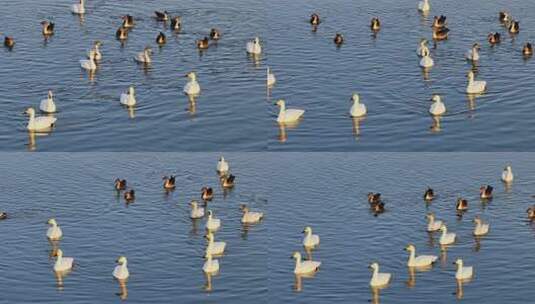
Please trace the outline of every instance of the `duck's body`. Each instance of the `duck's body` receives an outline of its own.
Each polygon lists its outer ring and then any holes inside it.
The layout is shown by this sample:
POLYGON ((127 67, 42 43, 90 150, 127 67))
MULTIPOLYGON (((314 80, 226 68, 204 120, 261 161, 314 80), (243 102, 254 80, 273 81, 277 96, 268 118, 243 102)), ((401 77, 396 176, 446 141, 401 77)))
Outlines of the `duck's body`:
POLYGON ((55 24, 49 21, 46 20, 41 22, 42 28, 42 34, 45 36, 49 36, 54 34, 54 28, 55 24))
POLYGON ((473 232, 474 236, 482 236, 488 234, 489 229, 489 225, 488 223, 484 223, 481 218, 477 217, 474 219, 475 225, 475 227, 473 232))
POLYGON ((522 49, 522 54, 525 56, 529 56, 533 55, 533 48, 532 44, 528 42, 528 43, 525 44, 522 49))
POLYGON ((370 286, 373 287, 377 287, 386 286, 390 281, 392 276, 391 273, 380 273, 379 271, 379 267, 378 263, 373 263, 369 266, 373 271, 372 277, 370 281, 370 286))
POLYGON ((488 42, 492 45, 497 44, 501 42, 501 37, 500 33, 496 32, 491 32, 493 33, 489 33, 487 37, 488 42))
POLYGON ((209 47, 209 41, 208 37, 203 37, 205 38, 196 41, 196 45, 198 49, 208 49, 209 47))
POLYGON ((29 120, 27 125, 26 128, 28 131, 36 131, 47 130, 53 127, 55 123, 57 120, 57 118, 49 116, 42 116, 36 117, 35 114, 35 110, 32 108, 28 108, 25 113, 29 115, 29 120))
POLYGON ((130 86, 127 92, 122 93, 120 96, 120 103, 125 106, 130 107, 131 107, 135 106, 137 102, 135 96, 135 90, 133 86, 130 86))
POLYGON ((511 15, 508 12, 504 11, 500 11, 499 14, 499 21, 502 23, 507 23, 511 21, 512 19, 511 15))
POLYGON ((445 105, 442 101, 440 96, 438 95, 434 95, 432 99, 433 103, 431 105, 429 109, 429 113, 432 115, 436 116, 443 115, 446 111, 446 109, 445 105))
POLYGON ((502 174, 501 178, 503 182, 507 183, 511 183, 514 179, 514 175, 512 171, 512 167, 510 166, 506 166, 503 171, 502 174))
POLYGON ((361 117, 366 115, 367 113, 367 109, 365 104, 360 103, 360 97, 357 93, 353 93, 351 100, 352 100, 352 105, 350 109, 350 116, 353 117, 361 117))
POLYGON ((79 0, 79 3, 73 4, 71 7, 71 12, 75 14, 85 14, 86 10, 85 9, 85 0, 79 0))
POLYGON ((175 189, 176 185, 176 178, 174 175, 168 176, 170 177, 165 176, 162 178, 163 182, 163 188, 167 190, 171 190, 175 189))
POLYGON ((433 39, 438 41, 443 40, 447 40, 449 35, 449 29, 445 27, 441 27, 433 30, 432 35, 433 39))
POLYGON ((480 198, 483 199, 491 199, 492 197, 492 195, 493 187, 489 185, 485 185, 487 186, 481 186, 480 189, 480 198))
POLYGON ((152 61, 151 54, 152 56, 152 50, 148 47, 146 47, 143 51, 138 53, 134 58, 135 61, 139 63, 146 64, 150 64, 152 61))
POLYGON ((127 280, 129 276, 129 271, 127 265, 127 261, 126 257, 122 256, 117 259, 116 263, 118 264, 114 269, 113 273, 113 277, 118 280, 121 281, 127 280))
POLYGON ((63 253, 61 249, 58 249, 56 253, 57 258, 53 268, 55 272, 63 272, 68 271, 72 269, 74 259, 71 257, 63 257, 63 253))
POLYGON ((423 199, 428 202, 433 200, 435 196, 433 189, 432 189, 428 187, 426 191, 424 192, 423 199))
POLYGON ((158 11, 154 11, 156 20, 161 21, 167 21, 169 20, 169 16, 167 11, 162 11, 164 12, 158 11))
POLYGON ((313 248, 319 245, 320 241, 320 239, 318 235, 314 234, 312 234, 312 228, 307 226, 303 231, 304 234, 305 232, 305 236, 302 243, 305 248, 313 248))
POLYGON ((126 27, 122 26, 121 27, 120 26, 116 32, 116 38, 119 40, 123 41, 127 39, 128 37, 128 29, 126 27))
POLYGON ((434 16, 432 27, 434 30, 446 27, 447 23, 446 22, 447 17, 443 15, 439 16, 434 16))
POLYGON ((381 202, 381 194, 379 193, 375 193, 371 192, 367 194, 368 203, 371 205, 373 204, 377 204, 381 202))
POLYGON ((426 12, 430 11, 430 5, 428 0, 423 0, 418 3, 418 10, 422 12, 426 12))
POLYGON ((429 49, 426 48, 422 50, 422 59, 420 59, 420 66, 425 69, 431 68, 435 63, 431 57, 430 52, 429 54, 429 49))
POLYGON ((216 242, 214 241, 214 237, 213 233, 209 232, 206 237, 208 241, 208 244, 206 248, 206 254, 215 255, 220 255, 224 253, 226 246, 226 242, 220 242, 222 241, 216 242))
POLYGON ((512 21, 511 21, 509 26, 508 29, 511 34, 515 34, 519 33, 520 28, 519 27, 519 22, 515 20, 514 20, 512 21))
POLYGON ((380 21, 378 17, 374 17, 371 19, 370 28, 371 30, 375 32, 379 31, 381 27, 381 25, 380 21))
POLYGON ((344 42, 344 39, 342 34, 336 33, 335 37, 334 37, 333 41, 337 46, 341 46, 344 42))
POLYGON ((129 203, 133 202, 135 199, 135 191, 132 189, 125 191, 123 196, 126 202, 129 203))
POLYGON ((82 59, 78 62, 80 62, 81 69, 82 68, 87 71, 91 71, 90 72, 97 70, 97 66, 95 60, 96 54, 94 51, 90 51, 89 53, 89 57, 86 59, 82 59))
POLYGON ((276 103, 276 105, 280 107, 279 112, 277 119, 277 123, 290 123, 298 121, 303 115, 305 111, 301 109, 286 109, 286 105, 284 100, 280 99, 276 103))
POLYGON ((48 95, 46 99, 41 100, 39 108, 42 112, 47 113, 55 113, 56 111, 56 106, 53 98, 53 94, 51 90, 49 90, 48 93, 48 95))
POLYGON ((181 17, 179 16, 174 16, 171 21, 170 28, 175 31, 180 31, 181 27, 181 17))
POLYGON ((205 201, 209 201, 212 200, 214 195, 213 190, 211 187, 203 187, 201 190, 201 199, 205 201))
POLYGON ((405 248, 405 250, 410 252, 409 258, 407 264, 410 267, 424 267, 432 265, 438 258, 437 256, 431 255, 424 255, 416 256, 415 254, 416 250, 414 246, 415 245, 410 245, 405 248))
POLYGON ((435 220, 435 215, 432 213, 428 213, 426 217, 427 217, 428 221, 427 230, 429 232, 434 232, 440 230, 443 224, 443 222, 439 220, 435 220))
POLYGON ((267 69, 267 85, 268 87, 272 87, 276 82, 276 78, 274 74, 271 71, 269 67, 267 69))
POLYGON ((46 235, 49 240, 56 241, 61 239, 62 235, 62 231, 55 219, 49 219, 47 223, 50 226, 48 227, 46 235))
POLYGON ((14 47, 15 43, 15 42, 14 38, 9 36, 5 36, 4 39, 4 46, 10 49, 14 47))
POLYGON ((456 210, 461 211, 469 210, 468 209, 468 202, 467 200, 462 198, 458 198, 456 202, 456 210))
POLYGON ((208 274, 213 274, 218 272, 219 270, 219 263, 217 259, 213 259, 211 254, 206 254, 205 257, 206 258, 205 262, 203 266, 203 271, 208 274))
POLYGON ((162 32, 161 32, 157 35, 156 40, 156 42, 159 46, 163 46, 166 42, 166 37, 164 33, 162 32))
POLYGON ((258 55, 262 53, 262 46, 261 46, 259 37, 257 37, 253 39, 253 40, 246 43, 246 49, 247 53, 255 55, 258 55))
POLYGON ((227 175, 225 175, 221 177, 221 183, 222 187, 227 189, 235 187, 234 186, 235 176, 231 174, 227 175))
POLYGON ((466 90, 467 94, 478 94, 484 92, 486 89, 486 85, 487 85, 486 81, 478 81, 474 80, 475 76, 473 71, 469 71, 468 76, 468 84, 466 90))
POLYGON ((133 16, 126 14, 128 15, 123 16, 122 18, 123 22, 122 23, 122 27, 127 28, 131 28, 135 25, 133 16))
POLYGON ((229 171, 229 165, 227 161, 225 160, 223 156, 221 156, 218 162, 216 167, 216 171, 221 175, 226 175, 229 171))
POLYGON ((114 182, 114 187, 117 191, 121 191, 126 189, 127 185, 127 181, 124 179, 122 179, 116 178, 114 182))
POLYGON ((443 224, 440 229, 442 232, 442 233, 439 240, 440 245, 449 245, 454 243, 456 239, 456 235, 455 233, 451 233, 447 231, 447 228, 445 224, 443 224))
POLYGON ((380 203, 373 204, 370 206, 371 210, 374 214, 376 216, 381 213, 385 212, 385 204, 382 202, 378 202, 380 203))
POLYGON ((315 26, 319 25, 321 21, 320 22, 320 18, 319 14, 315 13, 313 13, 310 18, 310 21, 309 21, 311 25, 315 26))
POLYGON ((8 216, 7 212, 1 211, 0 214, 0 220, 4 220, 8 218, 8 216))
POLYGON ((197 201, 191 201, 190 204, 191 208, 190 217, 192 219, 199 219, 203 217, 204 217, 205 213, 204 209, 201 206, 200 208, 197 201))
POLYGON ((456 259, 458 260, 454 263, 457 265, 457 269, 455 274, 455 278, 458 280, 464 280, 471 279, 473 276, 473 268, 472 266, 466 267, 468 266, 463 266, 463 262, 462 259, 456 259))
POLYGON ((301 254, 298 252, 294 252, 293 256, 292 256, 295 260, 294 274, 299 275, 308 274, 313 273, 318 271, 321 265, 321 262, 308 260, 306 261, 302 261, 301 254))
POLYGON ((208 218, 205 226, 206 230, 213 232, 218 231, 221 225, 221 220, 216 218, 215 219, 211 210, 208 210, 208 218))
POLYGON ((215 28, 212 28, 210 32, 210 39, 215 40, 219 40, 221 38, 221 34, 219 30, 215 28))
POLYGON ((242 211, 243 215, 242 214, 241 222, 244 224, 253 224, 259 222, 263 217, 263 213, 261 212, 255 212, 249 211, 249 208, 245 205, 241 205, 240 207, 242 211))
POLYGON ((475 43, 470 50, 467 51, 466 56, 465 56, 467 60, 474 61, 479 61, 480 56, 479 53, 480 47, 478 43, 475 43))
POLYGON ((533 220, 535 220, 535 205, 531 207, 526 210, 527 215, 528 219, 533 220))
POLYGON ((199 83, 197 82, 196 73, 194 72, 190 72, 185 76, 189 78, 189 82, 184 86, 183 91, 185 94, 195 96, 200 94, 201 90, 199 83))

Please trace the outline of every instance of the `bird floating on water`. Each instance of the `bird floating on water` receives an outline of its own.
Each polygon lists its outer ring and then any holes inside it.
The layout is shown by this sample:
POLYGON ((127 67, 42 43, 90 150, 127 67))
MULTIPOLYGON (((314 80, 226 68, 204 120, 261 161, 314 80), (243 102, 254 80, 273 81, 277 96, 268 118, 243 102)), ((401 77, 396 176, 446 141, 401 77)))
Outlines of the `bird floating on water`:
POLYGON ((427 231, 430 232, 434 232, 440 230, 443 224, 443 222, 435 219, 435 214, 431 212, 426 215, 427 221, 428 219, 427 231))
POLYGON ((207 49, 209 46, 209 38, 207 37, 203 37, 205 38, 196 41, 196 44, 197 48, 202 49, 207 49))
POLYGON ((352 105, 350 109, 350 116, 353 117, 361 117, 366 115, 367 113, 367 109, 365 104, 361 103, 360 102, 360 97, 358 93, 353 93, 351 99, 352 105))
POLYGON ((122 27, 127 28, 131 28, 135 25, 133 16, 126 14, 128 15, 123 16, 122 18, 123 22, 122 23, 122 27))
POLYGON ((53 268, 55 272, 64 272, 68 271, 72 269, 74 259, 71 257, 64 257, 63 255, 63 251, 59 248, 56 252, 56 256, 57 258, 53 268))
POLYGON ((167 11, 162 11, 164 12, 159 11, 155 11, 154 13, 157 21, 168 21, 169 17, 169 15, 167 11))
POLYGON ((201 90, 199 83, 197 82, 197 78, 196 73, 192 71, 185 75, 185 77, 189 78, 189 82, 184 86, 183 91, 185 94, 195 96, 200 94, 201 90))
POLYGON ((190 214, 190 218, 193 219, 199 219, 203 217, 204 217, 205 212, 203 208, 199 206, 198 202, 194 200, 193 199, 190 203, 191 210, 190 214))
POLYGON ((253 224, 257 223, 262 220, 262 219, 264 215, 262 212, 258 212, 250 211, 249 210, 248 206, 244 204, 241 204, 240 207, 242 214, 241 222, 244 224, 253 224))
POLYGON ((214 217, 213 212, 210 210, 207 211, 208 216, 207 221, 205 225, 206 230, 213 232, 218 231, 221 225, 221 220, 214 217))
POLYGON ((42 34, 45 36, 49 36, 54 34, 54 28, 55 24, 50 21, 46 20, 41 22, 42 28, 42 34))
POLYGON ((465 56, 467 60, 476 61, 478 61, 480 57, 479 54, 480 47, 478 43, 474 43, 470 50, 467 51, 466 56, 465 56))
POLYGON ((42 131, 47 130, 51 128, 56 124, 57 118, 50 116, 40 116, 36 117, 35 114, 35 110, 31 107, 25 111, 25 114, 29 115, 29 120, 27 125, 26 128, 28 131, 42 131))
POLYGON ((334 42, 337 46, 341 46, 344 42, 344 39, 342 34, 338 33, 337 32, 333 40, 334 42))
POLYGON ((480 198, 483 199, 491 199, 492 197, 492 195, 493 187, 489 185, 485 185, 487 186, 481 186, 480 189, 480 198))
POLYGON ((228 163, 223 156, 221 156, 218 162, 216 167, 216 171, 221 175, 226 175, 229 171, 229 165, 228 163))
POLYGON ((201 192, 201 199, 205 201, 209 201, 212 200, 214 195, 213 190, 211 187, 202 187, 201 192))
POLYGON ((431 255, 424 255, 416 256, 416 249, 414 245, 410 244, 404 249, 409 252, 409 258, 407 263, 408 267, 424 267, 432 265, 438 258, 437 256, 431 255))
POLYGON ((54 101, 53 94, 51 90, 49 90, 48 93, 48 95, 46 99, 41 100, 39 108, 42 112, 47 113, 55 113, 56 111, 56 106, 54 101))
POLYGON ((113 273, 113 277, 120 281, 125 280, 129 278, 129 271, 127 265, 127 258, 124 256, 120 256, 116 261, 117 265, 114 269, 113 273))
POLYGON ((116 178, 114 182, 114 188, 118 191, 125 190, 127 186, 127 182, 126 179, 122 179, 116 178))
POLYGON ((375 32, 379 31, 381 27, 381 25, 380 21, 378 17, 374 17, 371 19, 370 28, 371 30, 375 32))
POLYGON ((163 46, 166 42, 167 41, 166 38, 165 34, 162 32, 161 32, 157 35, 156 39, 156 43, 160 46, 163 46))
POLYGON ((71 8, 71 12, 75 14, 79 14, 80 15, 85 14, 86 10, 85 9, 85 0, 79 0, 79 2, 72 5, 71 8))
POLYGON ((418 3, 418 10, 422 12, 427 12, 431 9, 430 8, 429 0, 423 0, 418 3))
POLYGON ((484 92, 486 89, 486 81, 477 81, 476 82, 474 73, 471 69, 468 73, 468 84, 466 90, 467 94, 476 94, 484 92))
POLYGON ((290 123, 298 121, 303 115, 305 111, 301 109, 286 109, 286 105, 285 100, 281 99, 276 102, 276 105, 280 108, 277 120, 278 123, 290 123))
POLYGON ((497 44, 501 42, 501 37, 500 33, 496 32, 492 32, 488 34, 487 39, 490 44, 493 45, 497 44))
POLYGON ((320 22, 320 18, 319 14, 315 13, 313 13, 310 18, 310 21, 309 21, 311 25, 315 26, 319 25, 321 21, 320 22))
POLYGON ((489 229, 489 225, 488 223, 484 223, 482 219, 478 216, 477 215, 474 219, 475 227, 473 232, 474 236, 482 236, 488 234, 489 229))
POLYGON ((56 241, 61 239, 62 235, 62 231, 61 229, 54 218, 52 218, 48 220, 47 223, 49 226, 46 235, 49 240, 56 241))
POLYGON ((262 53, 262 46, 261 46, 259 37, 255 37, 253 40, 246 43, 246 49, 247 53, 255 55, 258 55, 262 53))
POLYGON ((267 69, 267 85, 268 87, 272 87, 276 82, 276 78, 274 74, 272 72, 268 66, 267 69))
POLYGON ((212 28, 210 32, 210 39, 215 40, 219 40, 221 38, 221 34, 219 30, 215 28, 212 28))
POLYGON ((371 278, 370 282, 370 286, 373 287, 379 287, 388 285, 390 281, 392 276, 391 273, 380 273, 379 270, 379 265, 376 261, 369 266, 369 268, 373 270, 372 278, 371 278))
POLYGON ((463 264, 463 260, 459 258, 453 264, 457 264, 457 269, 455 274, 455 278, 460 281, 465 280, 471 279, 473 276, 473 267, 471 266, 464 266, 463 264))
POLYGON ((441 224, 443 225, 439 228, 442 233, 439 240, 440 245, 449 245, 454 243, 456 239, 456 234, 454 233, 448 232, 447 227, 445 224, 441 224))
POLYGON ((298 275, 307 274, 313 273, 318 271, 321 265, 321 263, 322 262, 309 260, 303 261, 301 255, 298 251, 293 253, 292 258, 296 260, 295 261, 294 274, 298 275))
POLYGON ((320 239, 318 235, 312 233, 312 228, 308 226, 304 228, 303 232, 305 235, 302 243, 305 248, 313 248, 319 245, 320 241, 320 239))
POLYGON ((437 94, 434 94, 432 98, 433 103, 431 105, 429 109, 429 113, 432 115, 436 116, 444 114, 446 112, 446 108, 443 102, 442 101, 441 96, 437 94))
POLYGON ((512 171, 512 167, 509 165, 507 165, 504 169, 502 173, 502 174, 501 178, 503 182, 508 183, 509 183, 513 182, 514 176, 513 172, 512 171))
POLYGON ((430 55, 430 51, 429 50, 426 46, 422 48, 422 58, 420 61, 419 65, 423 68, 431 68, 434 64, 434 62, 430 55))
POLYGON ((130 86, 127 91, 128 92, 123 92, 120 96, 120 103, 125 106, 130 107, 131 107, 135 106, 137 102, 135 96, 135 91, 134 86, 130 86))
POLYGON ((522 50, 522 54, 527 57, 533 55, 533 47, 531 43, 527 42, 523 47, 522 50))
POLYGON ((81 69, 82 68, 87 71, 92 72, 96 70, 97 69, 97 65, 95 61, 96 54, 94 51, 90 51, 88 55, 89 55, 87 59, 82 59, 78 62, 80 62, 81 69))
POLYGON ((425 201, 429 201, 428 202, 433 200, 435 196, 434 192, 432 188, 428 187, 424 193, 423 197, 425 201))
POLYGON ((175 189, 176 185, 176 178, 174 175, 168 176, 170 177, 165 176, 162 178, 163 182, 163 188, 167 190, 171 190, 175 189))
POLYGON ((134 58, 135 61, 139 63, 146 64, 150 64, 152 61, 151 54, 152 56, 152 50, 149 46, 145 47, 143 51, 138 53, 134 58))
POLYGON ((180 16, 176 16, 171 19, 171 21, 170 28, 175 31, 179 31, 181 28, 181 18, 180 16))

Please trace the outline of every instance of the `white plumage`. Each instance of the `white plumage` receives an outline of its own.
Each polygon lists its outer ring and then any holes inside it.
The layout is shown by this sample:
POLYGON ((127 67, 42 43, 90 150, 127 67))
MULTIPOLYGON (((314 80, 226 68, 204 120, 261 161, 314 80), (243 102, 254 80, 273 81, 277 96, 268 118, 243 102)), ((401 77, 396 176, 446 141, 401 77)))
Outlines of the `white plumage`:
POLYGON ((405 248, 405 250, 409 251, 409 258, 407 264, 410 267, 424 267, 432 265, 438 258, 437 256, 431 255, 424 255, 416 256, 416 249, 414 245, 410 245, 405 248))
POLYGON ((370 268, 374 270, 373 271, 372 277, 370 281, 370 286, 375 287, 379 287, 387 285, 390 282, 391 278, 391 273, 380 273, 379 271, 379 267, 378 263, 371 263, 370 268))
POLYGON ((55 272, 63 272, 72 269, 72 267, 74 259, 71 257, 63 257, 63 253, 61 249, 58 249, 56 254, 57 258, 53 268, 55 272))
POLYGON ((307 226, 304 230, 303 233, 305 233, 305 236, 303 240, 303 246, 307 248, 313 248, 319 245, 320 241, 320 239, 318 235, 312 234, 312 228, 307 226))
POLYGON ((298 121, 301 118, 305 111, 301 109, 286 109, 285 102, 285 101, 281 99, 276 102, 276 103, 280 108, 279 113, 277 118, 277 122, 282 123, 289 123, 298 121))
POLYGON ((47 223, 50 225, 48 229, 46 234, 48 239, 51 240, 60 240, 62 236, 62 231, 55 219, 49 219, 47 223))
POLYGON ((351 99, 353 103, 350 109, 350 113, 351 117, 361 117, 366 115, 367 113, 367 109, 365 104, 360 103, 360 96, 356 93, 354 93, 351 99))
POLYGON ((32 108, 28 108, 25 113, 29 115, 29 120, 27 126, 27 130, 30 131, 38 131, 47 130, 51 128, 55 123, 57 119, 57 118, 49 116, 42 116, 36 117, 35 114, 35 110, 32 108))
POLYGON ((135 96, 135 90, 133 86, 130 86, 127 92, 122 93, 120 96, 120 102, 121 104, 126 106, 129 107, 135 106, 137 102, 135 96))
POLYGON ((116 261, 118 265, 114 268, 113 275, 117 280, 124 280, 128 279, 129 275, 129 271, 127 265, 127 258, 123 256, 121 256, 116 261))
POLYGON ((251 41, 247 42, 246 47, 247 52, 254 55, 258 55, 262 53, 262 47, 260 43, 260 39, 257 37, 251 41))
POLYGON ((311 260, 303 261, 301 259, 301 254, 298 252, 293 253, 293 257, 295 260, 294 274, 307 274, 312 273, 318 271, 320 266, 321 266, 321 262, 317 261, 309 261, 311 260))
POLYGON ((55 113, 56 111, 56 106, 53 98, 53 94, 51 90, 49 90, 48 93, 48 95, 46 99, 41 100, 40 105, 40 110, 45 113, 55 113))
POLYGON ((191 72, 186 75, 189 79, 188 83, 184 86, 183 91, 188 95, 197 95, 200 93, 201 89, 199 83, 197 82, 197 78, 195 72, 191 72))

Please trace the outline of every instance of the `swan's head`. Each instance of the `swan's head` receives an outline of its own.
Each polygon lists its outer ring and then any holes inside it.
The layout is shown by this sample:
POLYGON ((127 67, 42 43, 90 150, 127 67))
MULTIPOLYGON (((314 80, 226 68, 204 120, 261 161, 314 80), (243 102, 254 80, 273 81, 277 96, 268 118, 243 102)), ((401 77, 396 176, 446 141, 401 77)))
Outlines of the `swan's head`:
POLYGON ((49 90, 48 93, 48 98, 51 99, 53 98, 53 94, 52 90, 49 90))
POLYGON ((421 38, 420 41, 420 46, 422 46, 422 47, 426 45, 427 45, 428 41, 426 38, 421 38))
POLYGON ((445 232, 447 232, 447 228, 446 225, 443 224, 442 226, 441 224, 440 231, 445 232))
POLYGON ((303 233, 307 233, 308 234, 312 233, 312 231, 311 227, 308 226, 304 228, 303 233))
POLYGON ((152 53, 152 49, 148 46, 144 48, 145 55, 146 54, 151 55, 152 53))
POLYGON ((193 72, 189 72, 187 75, 186 73, 186 77, 190 79, 192 81, 196 81, 196 73, 192 71, 193 72))
POLYGON ((432 213, 428 213, 426 216, 426 218, 430 220, 434 220, 435 217, 434 213, 430 212, 432 213))
POLYGON ((219 162, 225 162, 225 160, 223 156, 221 156, 219 160, 219 162))
POLYGON ((134 86, 130 86, 128 91, 129 95, 134 95, 135 93, 135 91, 134 86))
POLYGON ((441 98, 440 95, 436 94, 435 93, 431 99, 433 102, 441 102, 441 98))
POLYGON ((196 209, 198 206, 198 202, 194 200, 190 202, 190 206, 194 209, 196 209))
POLYGON ((455 264, 461 267, 463 266, 463 260, 459 258, 452 264, 455 264))
POLYGON ((504 170, 508 172, 511 172, 512 171, 512 167, 509 165, 507 165, 504 170))
POLYGON ((122 265, 126 263, 127 263, 127 258, 125 256, 121 256, 116 260, 116 264, 117 263, 121 265, 122 265))
POLYGON ((208 210, 207 213, 209 217, 212 217, 213 213, 211 210, 208 210))
POLYGON ((249 210, 250 209, 246 206, 248 205, 242 204, 240 205, 240 209, 243 213, 247 213, 249 210))
POLYGON ((26 109, 24 113, 31 116, 35 115, 35 110, 31 107, 30 107, 26 109))
POLYGON ((57 223, 55 219, 53 218, 52 218, 48 220, 47 223, 48 224, 53 226, 57 226, 57 223))
POLYGON ((98 48, 98 47, 102 46, 102 42, 98 40, 94 42, 94 46, 98 48))
POLYGON ((285 105, 285 101, 282 99, 279 100, 274 104, 280 107, 284 107, 285 105))
POLYGON ((354 103, 358 103, 360 101, 360 97, 358 93, 353 93, 351 99, 354 103))
POLYGON ((474 43, 472 47, 473 50, 478 50, 476 51, 480 50, 480 46, 479 43, 474 43))
POLYGON ((291 258, 296 259, 301 259, 301 255, 300 253, 296 251, 296 252, 293 253, 291 258))
POLYGON ((260 45, 260 38, 259 37, 255 37, 253 41, 254 43, 258 45, 259 43, 260 45))
POLYGON ((414 252, 415 250, 415 246, 411 244, 409 244, 404 250, 411 252, 414 252))
POLYGON ((467 75, 467 77, 469 80, 473 80, 475 76, 473 71, 469 71, 467 75))
POLYGON ((477 214, 473 221, 474 223, 479 224, 483 221, 481 219, 477 214))
POLYGON ((55 256, 60 257, 64 256, 63 255, 63 251, 61 249, 57 249, 55 253, 55 256))
POLYGON ((377 262, 375 262, 371 264, 370 263, 369 268, 374 270, 378 270, 379 266, 377 262))

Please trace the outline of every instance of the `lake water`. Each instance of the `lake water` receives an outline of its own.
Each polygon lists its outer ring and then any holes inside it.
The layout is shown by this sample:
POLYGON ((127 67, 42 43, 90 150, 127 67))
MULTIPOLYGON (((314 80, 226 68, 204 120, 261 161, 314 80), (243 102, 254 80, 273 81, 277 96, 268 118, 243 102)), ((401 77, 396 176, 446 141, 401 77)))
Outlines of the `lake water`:
POLYGON ((270 30, 266 40, 268 63, 277 77, 277 83, 271 93, 270 103, 281 97, 291 106, 306 109, 305 117, 296 128, 281 130, 274 121, 277 113, 277 108, 271 104, 270 150, 279 151, 526 151, 533 150, 535 146, 529 135, 535 131, 535 126, 532 122, 535 111, 534 97, 534 59, 524 60, 520 50, 526 41, 534 42, 535 19, 531 13, 535 10, 535 1, 485 1, 469 0, 431 1, 431 11, 428 17, 421 16, 416 9, 418 1, 365 0, 361 1, 339 0, 327 1, 311 0, 269 1, 267 11, 270 30), (430 52, 435 64, 425 81, 415 50, 421 37, 431 40, 431 23, 434 15, 446 14, 450 31, 450 39, 440 43, 430 52), (465 94, 467 72, 471 69, 471 64, 464 60, 464 55, 474 42, 481 43, 481 57, 476 78, 488 81, 488 92, 472 101, 465 94), (440 121, 440 132, 432 130, 434 122, 428 113, 432 93, 441 93, 448 112, 440 121), (368 109, 367 118, 353 122, 348 114, 352 92, 359 92, 368 109), (521 31, 513 40, 498 21, 498 12, 505 9, 520 21, 521 31), (505 40, 493 49, 488 45, 486 37, 490 31, 501 31, 505 40), (378 15, 383 25, 375 38, 369 30, 370 19, 378 15), (319 13, 323 20, 316 32, 312 32, 308 17, 314 12, 319 13), (345 36, 345 44, 338 50, 332 40, 337 31, 345 36))
POLYGON ((247 151, 265 149, 269 127, 266 104, 265 71, 265 56, 254 60, 245 53, 245 43, 256 36, 265 37, 264 9, 259 1, 172 1, 117 1, 89 0, 87 6, 88 13, 83 20, 70 13, 71 0, 50 0, 38 1, 24 0, 20 1, 6 1, 1 5, 5 15, 0 21, 0 31, 15 38, 16 44, 12 51, 0 47, 0 122, 0 145, 2 150, 17 151, 29 150, 46 151, 218 151, 222 150, 247 151), (50 135, 30 138, 25 130, 27 117, 21 113, 29 106, 38 107, 39 101, 46 98, 48 89, 54 90, 58 109, 56 126, 50 135), (79 63, 95 40, 102 40, 103 59, 92 81, 79 63), (153 11, 167 9, 171 15, 182 15, 183 31, 176 36, 165 26, 152 18, 153 11), (196 70, 202 91, 193 108, 181 90, 187 81, 183 76, 191 70, 196 70), (124 14, 132 14, 137 22, 124 46, 114 38, 124 14), (194 41, 207 35, 212 27, 218 27, 222 33, 222 39, 200 55, 194 41), (138 104, 132 114, 119 104, 119 96, 131 84, 135 85, 138 104), (151 45, 154 52, 152 65, 147 70, 135 63, 132 58, 147 45, 151 45), (46 18, 55 22, 55 35, 44 44, 40 22, 46 18), (161 49, 156 46, 155 39, 159 31, 164 31, 169 40, 161 49))
POLYGON ((241 225, 239 203, 247 203, 254 209, 266 211, 268 192, 266 175, 259 173, 266 169, 259 165, 262 157, 256 154, 226 154, 236 177, 236 187, 225 194, 219 187, 215 167, 219 154, 137 154, 43 153, 39 154, 2 154, 0 158, 1 186, 3 194, 0 200, 0 209, 8 212, 10 218, 0 221, 0 231, 2 238, 0 269, 1 302, 18 303, 73 303, 120 302, 120 287, 111 275, 118 255, 126 255, 131 276, 127 283, 127 303, 167 303, 179 300, 184 303, 235 303, 244 298, 257 303, 265 303, 267 295, 267 248, 269 237, 266 225, 262 223, 247 228, 241 225), (222 227, 216 234, 216 240, 227 241, 226 253, 220 260, 220 274, 211 278, 210 287, 202 270, 205 244, 204 220, 192 221, 189 217, 189 203, 191 199, 199 199, 201 186, 214 186, 215 198, 208 206, 222 222, 222 227), (55 216, 63 231, 63 237, 59 245, 65 256, 75 257, 75 269, 64 278, 60 288, 53 271, 53 258, 48 257, 52 248, 45 236, 47 228, 46 221, 55 216), (127 179, 137 193, 135 202, 127 206, 113 188, 113 180, 118 176, 127 179), (162 175, 177 174, 177 189, 167 195, 163 192, 161 181, 162 175))

